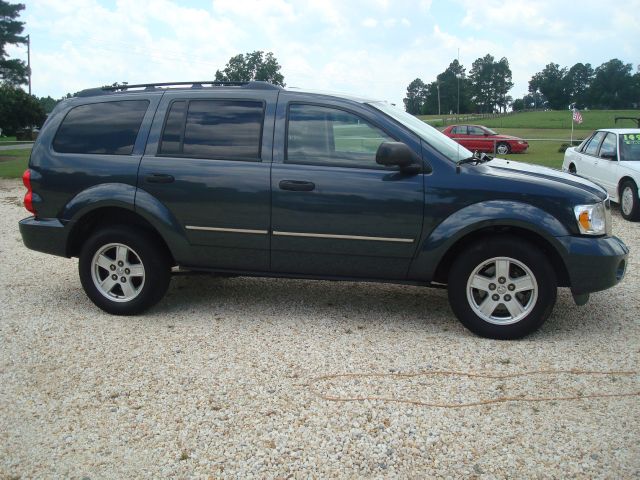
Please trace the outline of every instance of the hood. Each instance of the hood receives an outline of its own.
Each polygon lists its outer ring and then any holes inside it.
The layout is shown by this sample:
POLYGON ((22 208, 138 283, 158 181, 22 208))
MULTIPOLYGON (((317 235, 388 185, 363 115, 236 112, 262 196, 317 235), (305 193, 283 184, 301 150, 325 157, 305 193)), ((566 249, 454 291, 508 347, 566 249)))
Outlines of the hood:
POLYGON ((576 188, 595 196, 601 200, 607 199, 607 194, 604 189, 591 181, 578 176, 547 167, 503 159, 495 158, 484 165, 487 167, 492 175, 503 176, 513 179, 530 180, 537 180, 541 183, 558 188, 564 188, 571 187, 576 188))

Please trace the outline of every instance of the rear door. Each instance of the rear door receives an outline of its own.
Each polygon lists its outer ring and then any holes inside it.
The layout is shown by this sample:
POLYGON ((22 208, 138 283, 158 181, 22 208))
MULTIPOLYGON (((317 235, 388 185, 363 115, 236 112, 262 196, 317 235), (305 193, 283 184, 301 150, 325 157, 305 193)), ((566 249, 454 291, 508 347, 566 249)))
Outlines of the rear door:
POLYGON ((597 131, 585 146, 580 154, 581 160, 580 165, 577 169, 577 173, 597 183, 602 182, 599 178, 598 172, 600 160, 598 156, 600 145, 607 132, 601 131, 597 131))
POLYGON ((381 142, 393 140, 403 141, 420 153, 420 141, 406 133, 394 132, 391 120, 379 122, 381 116, 355 102, 346 105, 336 101, 326 100, 321 103, 284 91, 279 99, 276 132, 276 153, 272 169, 272 270, 276 272, 331 276, 404 279, 421 233, 423 213, 423 174, 407 174, 375 164, 375 153, 381 142))
POLYGON ((178 259, 187 266, 259 271, 267 271, 269 267, 270 191, 270 165, 272 154, 273 118, 278 91, 218 87, 211 89, 191 89, 165 93, 156 115, 148 147, 141 163, 138 178, 138 186, 162 203, 179 224, 191 245, 190 250, 184 259, 178 259))
POLYGON ((618 139, 616 134, 612 132, 608 132, 603 140, 598 154, 599 158, 596 174, 600 184, 605 188, 610 196, 617 197, 618 175, 618 139))

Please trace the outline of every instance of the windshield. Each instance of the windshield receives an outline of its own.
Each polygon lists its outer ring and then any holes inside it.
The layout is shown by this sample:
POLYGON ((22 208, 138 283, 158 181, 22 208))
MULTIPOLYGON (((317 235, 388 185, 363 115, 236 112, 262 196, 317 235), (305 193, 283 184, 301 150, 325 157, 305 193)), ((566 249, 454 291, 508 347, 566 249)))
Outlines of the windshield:
POLYGON ((619 137, 620 141, 619 142, 620 161, 640 161, 640 131, 636 134, 633 133, 629 134, 620 134, 619 137))
POLYGON ((498 133, 486 127, 483 127, 485 131, 491 135, 498 135, 498 133))
POLYGON ((457 162, 461 160, 473 156, 472 152, 459 144, 436 129, 412 115, 386 102, 373 102, 368 104, 384 113, 408 128, 428 144, 451 160, 457 162))

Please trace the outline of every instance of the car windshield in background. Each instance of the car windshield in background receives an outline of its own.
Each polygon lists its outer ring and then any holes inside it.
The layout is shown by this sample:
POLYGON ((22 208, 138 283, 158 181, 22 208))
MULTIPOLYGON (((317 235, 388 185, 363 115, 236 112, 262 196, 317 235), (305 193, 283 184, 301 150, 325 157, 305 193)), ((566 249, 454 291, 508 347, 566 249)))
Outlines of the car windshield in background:
POLYGON ((461 160, 472 156, 473 153, 436 129, 412 115, 386 102, 373 102, 368 104, 386 114, 402 124, 416 134, 423 140, 451 160, 457 162, 461 160))
POLYGON ((620 142, 619 140, 620 148, 620 161, 640 161, 640 133, 630 134, 619 134, 620 142))
POLYGON ((498 135, 498 133, 488 128, 484 127, 485 131, 491 135, 498 135))

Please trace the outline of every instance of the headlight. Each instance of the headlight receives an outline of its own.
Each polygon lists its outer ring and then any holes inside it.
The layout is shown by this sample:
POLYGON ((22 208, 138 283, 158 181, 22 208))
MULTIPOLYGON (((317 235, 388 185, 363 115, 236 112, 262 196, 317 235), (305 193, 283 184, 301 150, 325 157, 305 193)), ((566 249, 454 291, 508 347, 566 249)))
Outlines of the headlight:
POLYGON ((574 213, 581 233, 589 235, 604 235, 607 231, 607 219, 604 203, 600 203, 591 205, 578 205, 574 207, 574 213))

